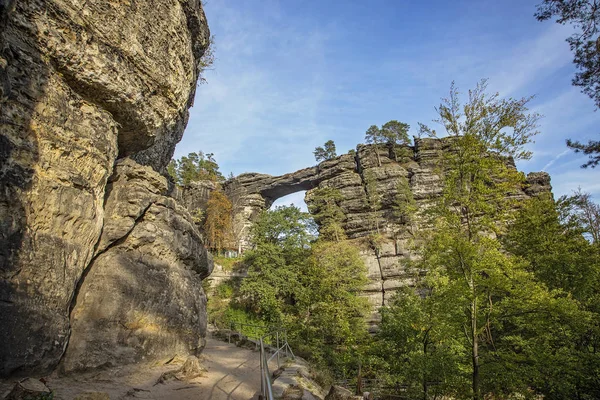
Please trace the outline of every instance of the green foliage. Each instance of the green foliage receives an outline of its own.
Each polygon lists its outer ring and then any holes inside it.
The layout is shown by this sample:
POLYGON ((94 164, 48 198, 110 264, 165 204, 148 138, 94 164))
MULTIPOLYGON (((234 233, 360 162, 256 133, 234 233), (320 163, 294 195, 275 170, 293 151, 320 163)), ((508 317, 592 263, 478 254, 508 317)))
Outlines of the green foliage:
POLYGON ((345 232, 342 225, 346 217, 340 205, 343 200, 343 197, 339 190, 334 188, 325 187, 316 189, 309 191, 309 210, 315 221, 318 224, 320 237, 326 240, 331 240, 340 241, 346 238, 345 232))
POLYGON ((402 177, 399 181, 392 206, 393 214, 401 223, 408 224, 413 223, 414 215, 417 212, 418 208, 407 178, 402 177))
POLYGON ((468 352, 461 340, 463 333, 459 324, 454 323, 461 318, 445 299, 442 286, 435 288, 435 296, 430 287, 428 296, 421 296, 411 288, 401 289, 392 300, 389 307, 382 309, 382 322, 372 352, 380 360, 384 360, 385 368, 378 367, 384 371, 383 378, 391 384, 398 383, 406 386, 407 398, 426 398, 445 395, 457 398, 465 397, 465 388, 469 385, 468 366, 468 352))
POLYGON ((229 257, 217 255, 213 256, 214 263, 220 265, 223 269, 223 270, 228 272, 233 271, 237 267, 241 267, 243 258, 239 257, 229 257))
POLYGON ((600 65, 600 48, 598 44, 600 39, 600 17, 598 13, 598 5, 596 1, 588 0, 545 0, 537 6, 536 18, 541 21, 552 19, 556 17, 556 22, 563 25, 569 24, 574 26, 575 32, 566 39, 574 53, 574 63, 579 71, 573 80, 573 85, 581 87, 583 92, 593 99, 597 107, 600 107, 600 76, 598 72, 600 65))
POLYGON ((200 208, 196 208, 192 213, 191 211, 193 223, 201 225, 204 223, 206 215, 205 216, 205 211, 200 208))
POLYGON ((290 248, 303 248, 309 245, 310 241, 315 237, 316 228, 313 220, 309 214, 301 211, 298 207, 292 205, 287 207, 279 207, 274 210, 267 211, 263 211, 252 227, 251 235, 253 244, 258 247, 265 244, 271 244, 280 246, 285 249, 290 248))
POLYGON ((224 178, 215 159, 213 153, 206 154, 201 151, 197 153, 189 153, 188 156, 183 156, 178 160, 171 160, 167 168, 167 172, 178 185, 188 185, 193 181, 208 180, 218 182, 223 182, 224 178))
POLYGON ((572 298, 577 301, 578 308, 559 319, 546 319, 544 330, 536 331, 536 340, 532 341, 536 347, 529 345, 535 353, 534 361, 539 375, 535 381, 535 387, 547 398, 573 398, 590 399, 600 397, 600 375, 600 302, 600 252, 597 244, 585 239, 583 235, 587 229, 586 219, 581 219, 576 205, 581 199, 581 192, 570 198, 564 197, 555 203, 550 196, 531 199, 525 203, 517 215, 504 240, 505 248, 522 258, 536 278, 549 287, 563 292, 564 302, 572 298))
POLYGON ((324 147, 316 147, 313 153, 317 162, 333 159, 337 156, 336 152, 336 148, 335 144, 333 140, 328 140, 324 145, 324 147))
MULTIPOLYGON (((499 340, 494 338, 494 331, 502 326, 503 320, 493 318, 496 311, 518 299, 515 304, 529 305, 528 296, 534 293, 543 298, 551 298, 543 286, 539 286, 518 260, 503 251, 495 235, 501 231, 513 205, 507 195, 521 184, 523 177, 507 162, 509 156, 519 160, 530 156, 523 148, 536 133, 538 114, 527 114, 526 105, 530 99, 500 99, 498 94, 487 95, 485 81, 481 81, 474 90, 469 91, 468 102, 462 107, 456 87, 452 84, 449 97, 436 109, 439 117, 436 121, 444 127, 451 140, 452 151, 446 152, 439 170, 443 173, 444 191, 429 212, 430 222, 435 228, 427 235, 418 268, 428 271, 423 283, 433 299, 441 295, 443 307, 452 306, 443 312, 453 318, 440 323, 459 325, 452 331, 464 333, 454 338, 459 343, 470 360, 471 394, 474 399, 480 399, 482 390, 496 393, 494 383, 504 379, 505 374, 492 379, 481 360, 491 354, 499 355, 499 340)), ((527 388, 521 385, 521 381, 506 379, 507 391, 525 393, 527 388)), ((421 123, 421 131, 433 135, 434 131, 421 123)), ((468 387, 459 387, 456 393, 469 393, 468 387)), ((500 349, 513 356, 510 345, 500 349)))
POLYGON ((332 242, 321 239, 315 243, 311 230, 314 225, 309 216, 292 206, 264 212, 257 221, 252 232, 255 248, 245 253, 244 263, 248 268, 248 275, 241 284, 235 304, 267 325, 285 326, 288 330, 288 337, 295 348, 304 353, 317 363, 330 366, 344 363, 356 342, 366 335, 364 316, 369 304, 357 294, 366 281, 366 270, 357 249, 345 241, 332 242))
POLYGON ((375 125, 370 126, 365 133, 365 142, 368 144, 372 144, 376 145, 375 150, 377 157, 379 166, 381 166, 381 161, 377 149, 382 146, 388 147, 391 156, 397 157, 397 146, 408 145, 410 141, 408 134, 411 125, 394 120, 390 120, 379 128, 375 125))
POLYGON ((365 134, 365 143, 370 144, 382 145, 384 144, 389 146, 409 144, 410 140, 408 134, 411 125, 394 120, 390 120, 379 128, 375 124, 369 127, 365 134))

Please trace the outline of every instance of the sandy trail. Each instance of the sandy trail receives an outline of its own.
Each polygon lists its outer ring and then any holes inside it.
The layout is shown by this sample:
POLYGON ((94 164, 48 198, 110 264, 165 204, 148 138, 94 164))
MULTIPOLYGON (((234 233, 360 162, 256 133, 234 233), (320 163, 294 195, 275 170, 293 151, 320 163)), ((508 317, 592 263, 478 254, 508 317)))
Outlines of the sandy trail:
MULTIPOLYGON (((51 376, 47 378, 47 386, 55 392, 55 400, 70 400, 84 392, 107 392, 111 399, 135 399, 228 400, 246 400, 257 398, 260 391, 260 371, 259 352, 240 347, 207 337, 206 346, 200 358, 202 363, 209 371, 202 376, 187 382, 172 380, 165 383, 155 384, 162 373, 180 368, 181 363, 168 365, 142 366, 138 365, 93 372, 65 377, 51 376)), ((4 381, 0 383, 0 399, 14 383, 4 381)), ((276 366, 270 364, 271 370, 276 366)))

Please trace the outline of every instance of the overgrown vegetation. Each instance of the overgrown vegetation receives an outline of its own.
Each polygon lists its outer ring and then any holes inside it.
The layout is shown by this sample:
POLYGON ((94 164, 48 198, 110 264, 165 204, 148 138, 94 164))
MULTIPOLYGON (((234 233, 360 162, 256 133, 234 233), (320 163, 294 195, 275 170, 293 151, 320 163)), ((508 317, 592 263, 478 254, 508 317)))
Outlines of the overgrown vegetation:
POLYGON ((232 321, 282 327, 288 330, 288 338, 299 353, 310 358, 315 363, 322 366, 342 368, 355 356, 356 344, 368 337, 364 318, 368 307, 366 300, 359 296, 359 291, 366 282, 366 269, 355 246, 338 236, 336 241, 323 237, 317 238, 312 217, 293 206, 263 212, 253 227, 252 238, 255 248, 245 253, 243 263, 249 274, 238 287, 223 283, 227 289, 234 288, 235 292, 225 311, 220 311, 225 326, 232 321))
POLYGON ((200 150, 198 153, 194 152, 188 154, 187 156, 183 156, 177 160, 171 160, 166 170, 176 184, 183 185, 188 185, 192 182, 196 181, 207 180, 217 182, 223 182, 224 178, 214 157, 214 153, 204 153, 200 150))
MULTIPOLYGON (((361 244, 347 239, 344 229, 343 195, 337 188, 321 187, 309 191, 311 216, 292 206, 263 212, 255 223, 251 234, 254 248, 246 252, 240 262, 248 272, 247 278, 220 283, 208 305, 211 318, 225 328, 232 322, 266 327, 247 332, 256 335, 271 326, 284 327, 295 350, 337 379, 350 377, 377 378, 397 396, 409 399, 457 398, 488 399, 532 398, 559 399, 600 399, 600 207, 583 191, 556 201, 547 193, 525 200, 516 189, 525 184, 523 175, 514 168, 513 160, 526 159, 531 155, 525 147, 537 133, 538 115, 527 110, 530 98, 506 99, 488 93, 485 80, 469 93, 465 105, 453 84, 449 95, 436 110, 450 151, 444 151, 436 171, 444 184, 440 197, 426 199, 426 207, 418 207, 408 178, 399 177, 394 196, 383 198, 374 169, 362 171, 371 233, 361 244), (384 216, 411 233, 418 255, 404 265, 414 285, 400 289, 381 311, 380 331, 372 335, 367 334, 365 317, 371 309, 360 293, 368 281, 359 248, 366 243, 378 255, 390 233, 380 220, 383 199, 392 211, 384 216), (419 224, 426 229, 412 229, 419 224)), ((437 132, 421 123, 421 134, 436 136, 437 132)), ((397 124, 398 130, 406 139, 408 126, 397 124)))
MULTIPOLYGON (((540 21, 544 21, 556 18, 556 22, 564 25, 568 24, 574 26, 574 33, 566 39, 574 55, 573 61, 577 69, 575 76, 572 81, 573 85, 581 88, 582 92, 589 96, 594 102, 598 109, 600 105, 600 16, 599 9, 600 5, 597 0, 545 0, 537 6, 536 18, 540 21)), ((582 167, 596 167, 600 162, 600 141, 590 140, 587 144, 569 139, 566 145, 576 152, 588 155, 589 159, 582 167)))

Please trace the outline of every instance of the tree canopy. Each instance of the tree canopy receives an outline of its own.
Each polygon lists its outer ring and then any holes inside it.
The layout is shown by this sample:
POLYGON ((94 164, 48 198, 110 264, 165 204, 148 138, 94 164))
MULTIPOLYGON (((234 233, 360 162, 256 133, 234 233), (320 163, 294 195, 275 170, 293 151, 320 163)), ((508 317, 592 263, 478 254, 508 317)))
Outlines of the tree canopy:
MULTIPOLYGON (((544 0, 537 8, 536 17, 540 22, 556 18, 556 22, 563 25, 568 24, 574 26, 576 32, 566 39, 574 55, 573 61, 578 71, 572 81, 573 85, 582 88, 582 92, 588 95, 594 102, 597 108, 600 108, 600 5, 597 0, 544 0)), ((578 152, 589 155, 589 160, 581 166, 584 168, 597 166, 600 162, 600 141, 590 141, 586 144, 569 139, 566 143, 568 147, 578 152)))
POLYGON ((317 162, 333 159, 337 156, 335 144, 333 140, 328 140, 323 147, 316 147, 313 153, 317 162))
POLYGON ((224 178, 215 159, 213 153, 204 153, 201 151, 197 153, 190 153, 186 156, 182 156, 179 160, 171 160, 167 168, 168 174, 173 178, 174 182, 180 185, 188 185, 193 181, 208 180, 218 182, 223 182, 224 178))
POLYGON ((390 120, 379 128, 375 125, 370 126, 365 133, 365 143, 375 145, 375 153, 378 161, 378 165, 381 166, 381 161, 378 148, 383 146, 387 147, 391 157, 396 158, 396 147, 400 145, 406 145, 410 143, 408 132, 410 128, 410 125, 396 120, 390 120))
POLYGON ((557 23, 574 25, 576 32, 566 39, 574 55, 574 63, 578 70, 573 80, 573 85, 581 87, 583 92, 593 99, 597 107, 600 107, 600 61, 600 14, 598 0, 545 0, 537 6, 537 11, 535 15, 538 20, 543 21, 555 18, 557 23))

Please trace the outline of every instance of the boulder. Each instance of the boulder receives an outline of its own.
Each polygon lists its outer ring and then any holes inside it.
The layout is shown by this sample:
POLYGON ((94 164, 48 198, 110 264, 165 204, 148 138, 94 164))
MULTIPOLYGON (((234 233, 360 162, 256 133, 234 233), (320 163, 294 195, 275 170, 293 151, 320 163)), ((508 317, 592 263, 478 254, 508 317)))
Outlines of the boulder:
MULTIPOLYGON (((164 170, 183 132, 194 95, 202 56, 209 44, 208 26, 199 0, 161 0, 108 2, 100 0, 0 0, 0 238, 0 376, 48 372, 57 365, 69 344, 70 314, 83 279, 93 265, 101 264, 99 251, 127 231, 138 232, 147 228, 107 226, 104 235, 105 209, 109 178, 115 179, 113 168, 116 160, 128 157, 157 171, 164 170)), ((178 216, 182 213, 167 197, 152 203, 154 208, 148 212, 163 221, 161 238, 198 238, 178 216)), ((185 326, 203 329, 196 312, 203 313, 202 303, 188 301, 174 306, 173 310, 195 305, 185 316, 192 318, 185 326)), ((167 264, 171 254, 151 252, 144 255, 145 262, 154 266, 167 264)), ((177 289, 195 292, 200 275, 191 265, 183 282, 197 282, 177 289)), ((135 209, 145 210, 145 204, 113 206, 132 209, 121 221, 136 224, 135 209)), ((166 282, 154 277, 157 292, 173 287, 174 281, 166 282)), ((206 258, 202 252, 184 257, 201 259, 206 258)), ((188 347, 194 332, 186 341, 188 347)))

